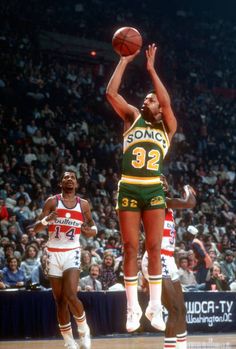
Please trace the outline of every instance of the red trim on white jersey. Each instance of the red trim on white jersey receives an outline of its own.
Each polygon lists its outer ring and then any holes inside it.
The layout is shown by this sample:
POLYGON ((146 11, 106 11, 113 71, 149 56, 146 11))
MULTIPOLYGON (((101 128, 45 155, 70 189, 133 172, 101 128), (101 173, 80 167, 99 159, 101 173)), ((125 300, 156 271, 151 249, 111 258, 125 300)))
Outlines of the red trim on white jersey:
POLYGON ((161 247, 161 254, 167 255, 169 256, 173 256, 174 254, 176 239, 175 223, 174 222, 173 210, 171 209, 166 209, 166 213, 165 218, 163 235, 161 247))
POLYGON ((84 220, 79 197, 76 198, 76 205, 72 208, 66 207, 62 200, 62 196, 60 194, 56 196, 57 200, 57 204, 56 211, 58 216, 54 224, 48 224, 49 241, 48 239, 47 246, 49 251, 60 252, 68 251, 80 247, 79 237, 81 230, 81 226, 84 220))
POLYGON ((78 248, 79 247, 72 248, 74 249, 70 248, 49 248, 48 246, 47 251, 50 252, 65 252, 73 250, 78 248))

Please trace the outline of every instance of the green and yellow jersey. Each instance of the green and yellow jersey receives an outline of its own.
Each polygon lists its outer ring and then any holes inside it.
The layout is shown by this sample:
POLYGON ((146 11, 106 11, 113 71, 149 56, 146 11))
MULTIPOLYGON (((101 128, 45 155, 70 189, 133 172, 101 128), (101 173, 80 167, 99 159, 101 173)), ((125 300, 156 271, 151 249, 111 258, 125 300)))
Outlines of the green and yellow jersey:
POLYGON ((163 121, 158 122, 154 125, 144 120, 141 115, 134 121, 134 122, 130 128, 124 133, 122 172, 121 183, 141 185, 150 185, 160 183, 160 178, 163 168, 163 160, 167 153, 170 145, 167 133, 163 121))

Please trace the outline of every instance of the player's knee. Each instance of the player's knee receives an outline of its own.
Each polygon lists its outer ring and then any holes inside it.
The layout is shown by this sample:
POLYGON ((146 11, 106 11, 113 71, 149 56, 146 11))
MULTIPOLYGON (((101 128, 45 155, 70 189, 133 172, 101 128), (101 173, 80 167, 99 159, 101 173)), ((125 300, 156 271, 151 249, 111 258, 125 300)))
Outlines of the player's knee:
POLYGON ((57 297, 55 298, 55 302, 58 308, 62 308, 67 307, 67 300, 65 296, 63 295, 64 296, 57 297))
POLYGON ((149 256, 150 252, 151 254, 153 253, 160 252, 161 248, 161 240, 160 242, 156 241, 150 241, 152 242, 148 242, 146 245, 146 248, 149 256))
POLYGON ((186 316, 187 311, 186 313, 186 308, 184 304, 180 306, 180 312, 179 310, 181 318, 184 318, 185 320, 186 316))
POLYGON ((77 294, 75 294, 72 292, 68 292, 66 295, 67 302, 70 304, 71 302, 72 304, 76 302, 77 298, 77 294))
POLYGON ((180 307, 176 304, 172 304, 169 310, 169 315, 168 315, 171 320, 173 321, 177 321, 178 317, 179 319, 180 311, 180 307))
POLYGON ((149 261, 151 259, 155 259, 160 258, 161 250, 161 246, 158 245, 160 244, 153 244, 150 246, 146 246, 148 254, 149 261))
POLYGON ((137 258, 138 246, 137 246, 131 242, 126 242, 124 245, 124 253, 126 257, 128 256, 130 258, 137 258))

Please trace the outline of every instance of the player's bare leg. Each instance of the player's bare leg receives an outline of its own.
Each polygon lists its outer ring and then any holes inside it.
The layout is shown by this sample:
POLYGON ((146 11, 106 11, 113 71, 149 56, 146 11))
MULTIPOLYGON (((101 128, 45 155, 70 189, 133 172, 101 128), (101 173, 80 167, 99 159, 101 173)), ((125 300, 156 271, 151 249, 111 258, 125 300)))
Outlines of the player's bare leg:
POLYGON ((90 330, 86 320, 86 316, 82 302, 78 298, 77 293, 77 289, 79 282, 79 270, 72 268, 66 270, 63 274, 63 292, 67 300, 70 310, 73 315, 76 322, 79 334, 80 340, 80 349, 90 349, 91 345, 90 330))
POLYGON ((74 339, 72 331, 70 319, 70 315, 68 303, 64 293, 63 292, 63 278, 50 277, 50 281, 54 298, 56 303, 57 315, 59 326, 60 331, 62 336, 63 337, 65 342, 65 346, 69 349, 77 349, 78 347, 74 339))
POLYGON ((161 255, 161 244, 163 232, 165 215, 165 209, 155 209, 153 210, 145 210, 142 214, 142 218, 144 226, 145 234, 146 249, 148 253, 149 262, 148 266, 150 298, 148 306, 145 313, 146 317, 151 321, 151 325, 157 329, 161 331, 165 331, 165 325, 162 314, 161 293, 162 295, 162 278, 161 255))
POLYGON ((139 244, 140 222, 141 216, 140 212, 127 211, 123 211, 119 210, 119 219, 121 232, 122 236, 122 240, 124 245, 124 277, 126 293, 127 301, 127 317, 126 328, 128 332, 135 331, 140 325, 140 319, 142 315, 142 311, 138 301, 138 293, 137 288, 138 284, 137 269, 137 256, 139 244))
POLYGON ((174 345, 174 341, 176 344, 176 349, 187 349, 187 342, 186 338, 187 334, 186 317, 186 311, 185 307, 183 294, 182 290, 181 285, 178 281, 172 282, 170 278, 163 280, 163 289, 162 300, 164 305, 168 311, 168 318, 166 326, 165 337, 165 344, 164 348, 169 348, 170 345, 174 345))
POLYGON ((186 309, 184 300, 184 296, 183 294, 181 285, 179 281, 175 281, 177 282, 173 282, 173 283, 175 290, 175 296, 177 303, 179 307, 177 324, 176 329, 176 334, 177 340, 176 345, 176 349, 187 349, 187 334, 186 313, 186 309))

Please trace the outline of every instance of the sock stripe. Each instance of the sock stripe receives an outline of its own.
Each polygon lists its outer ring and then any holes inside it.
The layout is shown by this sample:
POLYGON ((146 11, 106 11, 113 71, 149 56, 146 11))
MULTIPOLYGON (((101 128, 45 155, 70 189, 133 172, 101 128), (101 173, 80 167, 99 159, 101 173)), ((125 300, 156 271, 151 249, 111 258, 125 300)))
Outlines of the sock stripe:
POLYGON ((176 337, 167 337, 169 338, 165 338, 164 341, 164 349, 175 349, 176 347, 176 337))
POLYGON ((176 337, 177 335, 177 339, 180 338, 186 337, 187 335, 187 331, 185 331, 185 332, 181 334, 177 334, 176 337))
POLYGON ((69 323, 65 325, 61 325, 59 324, 60 333, 61 332, 66 332, 71 331, 71 323, 69 323))
POLYGON ((158 285, 162 284, 162 280, 156 281, 149 280, 149 284, 154 285, 158 285))
POLYGON ((137 281, 133 282, 129 282, 125 281, 125 286, 136 286, 138 284, 137 281))
POLYGON ((86 319, 86 318, 85 311, 81 317, 78 317, 74 316, 74 320, 75 319, 77 323, 81 323, 85 321, 86 319))
POLYGON ((148 279, 151 280, 162 280, 162 275, 148 275, 148 279))
POLYGON ((138 280, 137 276, 133 277, 126 277, 124 276, 125 287, 126 286, 137 286, 138 282, 138 280))
POLYGON ((132 277, 128 277, 124 276, 124 280, 126 281, 133 282, 137 280, 139 278, 136 276, 132 277))

